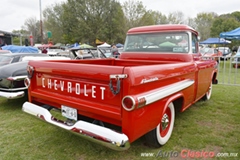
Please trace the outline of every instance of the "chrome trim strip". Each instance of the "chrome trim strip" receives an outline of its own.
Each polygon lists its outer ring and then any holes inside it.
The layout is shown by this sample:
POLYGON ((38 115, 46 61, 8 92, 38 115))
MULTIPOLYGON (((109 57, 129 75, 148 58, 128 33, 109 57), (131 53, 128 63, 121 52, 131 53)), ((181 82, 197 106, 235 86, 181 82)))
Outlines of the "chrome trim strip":
POLYGON ((23 79, 27 78, 27 76, 17 76, 13 77, 7 77, 15 81, 21 80, 25 80, 23 79))
POLYGON ((49 123, 53 125, 57 126, 66 130, 71 131, 84 138, 112 149, 115 150, 121 151, 126 150, 130 147, 130 143, 128 138, 125 134, 121 133, 119 133, 108 128, 97 125, 84 121, 80 120, 78 121, 73 125, 68 125, 61 121, 57 121, 53 119, 55 119, 48 110, 42 107, 29 102, 25 102, 22 107, 22 110, 27 113, 36 116, 49 123), (96 137, 100 137, 101 138, 96 138, 96 137))
POLYGON ((22 87, 20 88, 0 88, 1 91, 5 91, 12 92, 19 91, 26 90, 29 88, 27 87, 22 87))
MULTIPOLYGON (((193 80, 187 79, 189 80, 185 80, 172 84, 159 89, 159 90, 156 91, 137 98, 139 102, 142 98, 145 98, 146 100, 146 105, 150 104, 166 97, 170 95, 180 91, 192 85, 193 83, 194 85, 194 80, 193 80)), ((139 105, 138 108, 140 108, 139 105)))
POLYGON ((25 94, 24 91, 16 92, 4 92, 0 91, 0 97, 4 97, 8 99, 15 99, 24 97, 25 94))

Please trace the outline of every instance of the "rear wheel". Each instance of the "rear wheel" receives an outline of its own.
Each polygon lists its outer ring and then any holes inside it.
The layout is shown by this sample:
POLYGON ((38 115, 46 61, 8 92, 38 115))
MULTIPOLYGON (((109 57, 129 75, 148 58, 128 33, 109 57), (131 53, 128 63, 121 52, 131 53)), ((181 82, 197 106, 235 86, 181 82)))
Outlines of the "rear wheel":
POLYGON ((166 144, 168 140, 169 140, 172 133, 175 119, 175 111, 173 103, 170 103, 163 114, 161 121, 156 128, 149 132, 145 135, 146 140, 149 145, 155 147, 160 147, 165 144, 166 144))
POLYGON ((202 100, 207 101, 205 100, 210 100, 212 92, 212 82, 209 87, 207 92, 206 93, 203 97, 202 100))

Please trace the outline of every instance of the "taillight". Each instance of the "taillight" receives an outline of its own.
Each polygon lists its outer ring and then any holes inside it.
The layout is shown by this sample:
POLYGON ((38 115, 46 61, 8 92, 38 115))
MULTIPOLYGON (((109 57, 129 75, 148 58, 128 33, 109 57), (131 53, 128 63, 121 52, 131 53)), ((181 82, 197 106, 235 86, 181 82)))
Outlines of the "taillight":
POLYGON ((27 67, 28 78, 30 78, 31 79, 33 75, 34 71, 34 67, 33 67, 29 65, 27 67))
POLYGON ((122 100, 122 105, 124 109, 128 111, 132 111, 135 107, 136 104, 134 99, 132 98, 134 97, 129 96, 125 96, 122 100))
POLYGON ((24 85, 28 88, 30 85, 30 79, 29 78, 25 78, 24 81, 24 85))

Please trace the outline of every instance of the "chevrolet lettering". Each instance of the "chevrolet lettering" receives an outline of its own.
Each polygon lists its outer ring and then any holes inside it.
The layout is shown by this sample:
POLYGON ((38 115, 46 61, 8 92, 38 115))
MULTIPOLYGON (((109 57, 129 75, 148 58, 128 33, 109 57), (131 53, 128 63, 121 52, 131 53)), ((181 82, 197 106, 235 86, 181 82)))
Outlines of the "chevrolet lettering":
POLYGON ((43 83, 41 84, 42 88, 52 89, 56 91, 60 90, 60 91, 69 93, 73 93, 77 95, 82 95, 86 97, 89 97, 96 98, 97 93, 100 93, 101 100, 104 100, 104 91, 107 89, 104 87, 91 85, 87 84, 83 84, 75 82, 72 82, 54 79, 50 79, 42 78, 41 82, 43 83))

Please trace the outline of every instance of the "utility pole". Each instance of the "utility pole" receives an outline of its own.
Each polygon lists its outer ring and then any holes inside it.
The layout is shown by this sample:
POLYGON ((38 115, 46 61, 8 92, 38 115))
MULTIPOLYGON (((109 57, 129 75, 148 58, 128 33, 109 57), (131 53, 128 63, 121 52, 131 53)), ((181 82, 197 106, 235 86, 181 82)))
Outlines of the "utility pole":
POLYGON ((41 40, 41 44, 43 44, 43 31, 42 18, 42 13, 41 4, 41 0, 39 0, 40 16, 40 26, 41 40))
POLYGON ((19 33, 20 45, 21 47, 22 45, 22 35, 20 31, 19 33))

